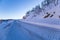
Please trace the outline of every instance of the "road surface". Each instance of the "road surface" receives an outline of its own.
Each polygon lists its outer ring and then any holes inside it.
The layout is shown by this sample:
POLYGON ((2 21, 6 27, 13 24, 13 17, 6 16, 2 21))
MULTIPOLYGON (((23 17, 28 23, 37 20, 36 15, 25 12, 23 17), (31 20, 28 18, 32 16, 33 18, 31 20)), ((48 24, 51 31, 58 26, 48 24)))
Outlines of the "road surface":
POLYGON ((36 25, 24 22, 18 20, 14 20, 12 21, 4 22, 1 24, 0 25, 0 40, 60 40, 60 30, 58 29, 47 27, 42 26, 38 25, 36 25))

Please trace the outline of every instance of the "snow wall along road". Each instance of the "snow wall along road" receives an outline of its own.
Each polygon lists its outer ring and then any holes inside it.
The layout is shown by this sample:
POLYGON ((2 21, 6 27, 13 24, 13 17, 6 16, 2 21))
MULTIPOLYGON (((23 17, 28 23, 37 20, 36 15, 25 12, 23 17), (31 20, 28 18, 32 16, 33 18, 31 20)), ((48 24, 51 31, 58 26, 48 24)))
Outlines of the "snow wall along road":
POLYGON ((1 23, 0 26, 0 40, 60 40, 60 30, 58 29, 51 28, 47 27, 41 26, 36 25, 23 22, 16 20, 12 21, 10 21, 1 23))

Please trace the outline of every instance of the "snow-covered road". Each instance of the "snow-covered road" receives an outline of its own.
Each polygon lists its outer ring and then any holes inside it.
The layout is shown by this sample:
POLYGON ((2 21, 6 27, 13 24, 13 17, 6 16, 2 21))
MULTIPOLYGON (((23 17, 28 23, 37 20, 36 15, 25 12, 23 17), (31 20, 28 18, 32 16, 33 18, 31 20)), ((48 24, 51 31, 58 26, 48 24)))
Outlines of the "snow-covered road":
POLYGON ((60 30, 58 29, 47 27, 40 25, 42 26, 39 25, 28 23, 16 20, 13 21, 5 22, 1 24, 0 25, 0 40, 60 40, 60 30))

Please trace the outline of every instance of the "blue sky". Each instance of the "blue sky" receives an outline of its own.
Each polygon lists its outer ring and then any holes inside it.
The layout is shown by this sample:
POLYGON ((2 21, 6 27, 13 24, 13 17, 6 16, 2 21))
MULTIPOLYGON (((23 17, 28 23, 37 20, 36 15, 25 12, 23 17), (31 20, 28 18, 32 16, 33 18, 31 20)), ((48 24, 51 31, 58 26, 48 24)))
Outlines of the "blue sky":
POLYGON ((25 13, 33 8, 37 5, 41 3, 43 0, 0 0, 0 19, 21 19, 25 14, 25 13))

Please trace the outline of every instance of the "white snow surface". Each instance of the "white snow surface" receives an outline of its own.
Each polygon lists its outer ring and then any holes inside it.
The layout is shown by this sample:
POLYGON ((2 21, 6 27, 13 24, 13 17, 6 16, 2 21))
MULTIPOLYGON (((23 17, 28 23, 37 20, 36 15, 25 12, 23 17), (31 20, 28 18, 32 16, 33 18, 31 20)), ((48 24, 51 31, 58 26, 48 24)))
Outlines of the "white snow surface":
MULTIPOLYGON (((43 23, 39 24, 40 23, 28 22, 23 20, 12 20, 12 21, 3 22, 0 24, 0 40, 59 40, 60 39, 60 29, 57 28, 53 28, 51 26, 53 26, 54 27, 54 25, 51 25, 49 24, 49 25, 46 24, 43 24, 43 23), (50 26, 49 26, 50 25, 50 26)), ((55 25, 60 28, 59 25, 55 25)))

